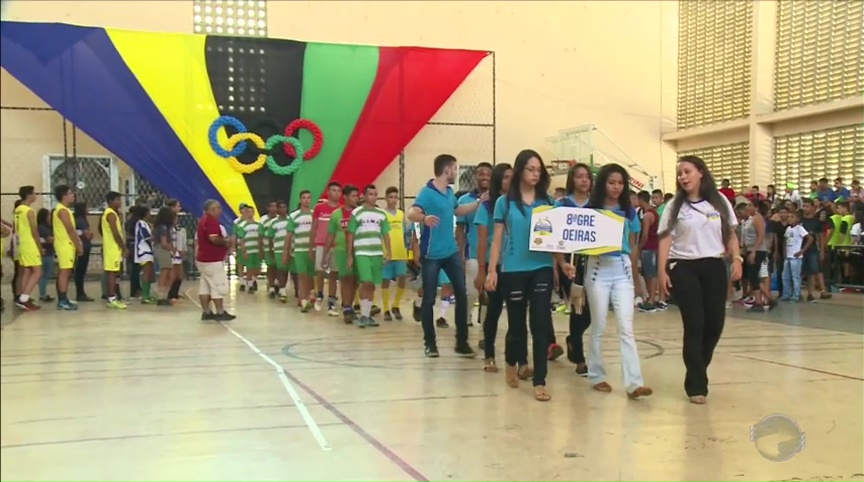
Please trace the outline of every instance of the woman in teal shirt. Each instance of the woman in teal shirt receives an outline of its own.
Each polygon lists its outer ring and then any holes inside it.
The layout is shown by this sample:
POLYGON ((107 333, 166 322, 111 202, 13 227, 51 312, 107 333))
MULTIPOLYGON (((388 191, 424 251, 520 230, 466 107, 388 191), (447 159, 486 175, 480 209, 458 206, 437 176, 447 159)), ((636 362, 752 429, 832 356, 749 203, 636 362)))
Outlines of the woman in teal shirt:
MULTIPOLYGON (((553 256, 549 253, 529 250, 531 213, 535 207, 554 204, 547 194, 550 181, 550 176, 539 154, 532 150, 523 150, 518 154, 514 163, 513 180, 506 196, 501 196, 495 201, 494 218, 495 225, 489 265, 494 266, 501 262, 501 288, 506 294, 508 325, 505 347, 506 377, 509 386, 516 388, 519 380, 533 375, 534 395, 537 401, 547 401, 551 399, 546 389, 547 353, 552 330, 551 307, 551 295, 553 284, 553 256), (532 347, 534 368, 520 363, 525 358, 529 323, 533 340, 532 347)), ((491 270, 487 273, 486 290, 493 291, 499 289, 499 280, 497 271, 491 270)))
MULTIPOLYGON (((495 166, 492 171, 489 193, 489 198, 477 211, 474 218, 474 224, 477 230, 478 248, 477 254, 478 264, 478 272, 474 283, 478 292, 483 292, 486 279, 486 274, 489 267, 488 263, 494 230, 494 207, 499 197, 506 196, 508 192, 513 171, 510 164, 502 163, 495 166)), ((504 298, 504 289, 498 289, 487 292, 486 312, 482 327, 484 337, 480 342, 480 349, 484 351, 484 371, 495 374, 498 370, 495 360, 495 343, 498 327, 498 321, 503 310, 504 298)), ((525 359, 519 361, 520 365, 527 365, 527 347, 525 359)), ((492 267, 500 275, 500 264, 492 267)))

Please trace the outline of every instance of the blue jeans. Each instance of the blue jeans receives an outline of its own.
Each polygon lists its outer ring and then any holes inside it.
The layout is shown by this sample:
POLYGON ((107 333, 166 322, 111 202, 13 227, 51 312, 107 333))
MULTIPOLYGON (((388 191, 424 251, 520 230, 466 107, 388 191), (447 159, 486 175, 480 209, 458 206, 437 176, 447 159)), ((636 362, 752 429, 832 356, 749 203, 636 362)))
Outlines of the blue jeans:
POLYGON ((591 309, 590 346, 588 357, 588 377, 592 386, 606 381, 607 375, 604 367, 602 353, 602 340, 605 331, 609 304, 612 303, 616 320, 622 359, 622 365, 625 390, 629 393, 644 385, 638 353, 633 332, 634 306, 633 302, 635 297, 632 264, 629 256, 591 256, 587 263, 585 288, 591 309))
POLYGON ((55 262, 55 259, 53 255, 46 255, 42 257, 42 273, 38 285, 40 299, 47 296, 47 290, 48 284, 52 275, 55 262))
POLYGON ((437 281, 442 269, 449 279, 454 291, 456 305, 455 312, 456 334, 457 344, 467 343, 468 335, 467 321, 468 317, 467 294, 465 275, 461 255, 456 251, 451 256, 441 259, 431 259, 425 258, 421 261, 422 267, 421 275, 423 282, 423 296, 421 308, 421 316, 424 335, 424 342, 426 347, 437 347, 433 308, 437 295, 437 281))
POLYGON ((800 299, 802 272, 802 268, 803 262, 802 258, 786 258, 783 270, 783 288, 782 297, 785 299, 791 299, 796 300, 800 299))

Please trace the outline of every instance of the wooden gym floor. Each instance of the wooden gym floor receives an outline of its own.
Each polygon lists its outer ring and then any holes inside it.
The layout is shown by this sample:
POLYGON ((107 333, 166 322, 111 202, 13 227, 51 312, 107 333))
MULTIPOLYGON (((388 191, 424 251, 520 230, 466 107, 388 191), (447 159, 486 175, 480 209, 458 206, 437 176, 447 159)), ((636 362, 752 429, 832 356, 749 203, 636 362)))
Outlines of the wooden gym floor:
MULTIPOLYGON (((691 406, 683 395, 679 313, 636 314, 636 333, 646 382, 656 390, 652 397, 636 402, 627 400, 621 388, 617 339, 611 321, 604 348, 614 390, 611 394, 594 393, 563 359, 551 364, 548 385, 554 400, 546 404, 533 401, 529 382, 516 390, 506 387, 502 374, 483 374, 480 360, 462 360, 452 353, 453 328, 439 331, 440 360, 425 359, 420 326, 410 319, 410 304, 402 306, 409 319, 361 330, 319 313, 300 314, 298 310, 238 292, 230 301, 239 318, 228 324, 202 323, 193 301, 168 309, 137 305, 124 312, 106 310, 101 303, 86 305, 77 313, 53 311, 3 315, 0 442, 2 480, 712 480, 864 480, 862 421, 864 300, 858 295, 843 296, 829 304, 784 306, 767 315, 751 315, 736 307, 730 311, 725 332, 710 372, 712 390, 707 406, 691 406), (761 456, 750 438, 751 425, 775 412, 795 419, 806 435, 806 448, 787 462, 772 462, 761 456)), ((563 340, 567 317, 555 315, 556 328, 563 340)), ((499 338, 499 363, 503 363, 503 326, 499 338)), ((480 329, 474 327, 471 342, 475 347, 480 329)))

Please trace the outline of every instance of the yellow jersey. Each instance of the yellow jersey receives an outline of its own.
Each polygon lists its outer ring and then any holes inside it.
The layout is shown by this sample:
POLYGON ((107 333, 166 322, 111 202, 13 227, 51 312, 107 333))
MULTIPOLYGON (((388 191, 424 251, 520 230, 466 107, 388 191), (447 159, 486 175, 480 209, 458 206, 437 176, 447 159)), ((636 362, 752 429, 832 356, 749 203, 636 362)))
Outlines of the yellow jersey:
POLYGON ((69 235, 65 225, 60 216, 61 211, 66 211, 74 230, 74 217, 72 211, 68 207, 61 203, 54 210, 52 214, 52 226, 54 238, 55 239, 54 244, 55 249, 66 247, 74 247, 74 243, 69 235))
POLYGON ((117 244, 112 231, 108 218, 110 214, 114 214, 116 228, 122 239, 124 233, 120 216, 114 209, 107 207, 102 215, 100 222, 103 245, 103 250, 107 250, 122 251, 123 246, 117 244))
POLYGON ((402 261, 409 260, 408 250, 406 249, 405 236, 406 229, 405 226, 405 216, 403 211, 398 209, 393 213, 386 209, 384 209, 388 223, 390 224, 390 230, 388 235, 390 239, 391 260, 398 261, 402 261))
POLYGON ((32 235, 32 228, 29 215, 33 211, 30 206, 21 203, 14 211, 14 230, 18 237, 17 249, 19 253, 39 253, 40 249, 32 235))

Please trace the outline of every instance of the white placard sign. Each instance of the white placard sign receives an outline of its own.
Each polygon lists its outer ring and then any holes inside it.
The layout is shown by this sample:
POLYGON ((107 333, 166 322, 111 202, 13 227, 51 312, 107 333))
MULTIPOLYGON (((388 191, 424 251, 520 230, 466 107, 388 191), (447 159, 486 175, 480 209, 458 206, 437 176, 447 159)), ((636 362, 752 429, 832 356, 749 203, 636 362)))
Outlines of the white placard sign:
POLYGON ((556 207, 542 206, 534 209, 532 213, 529 245, 531 251, 535 251, 597 255, 621 250, 623 236, 624 218, 612 211, 570 207, 556 207))

